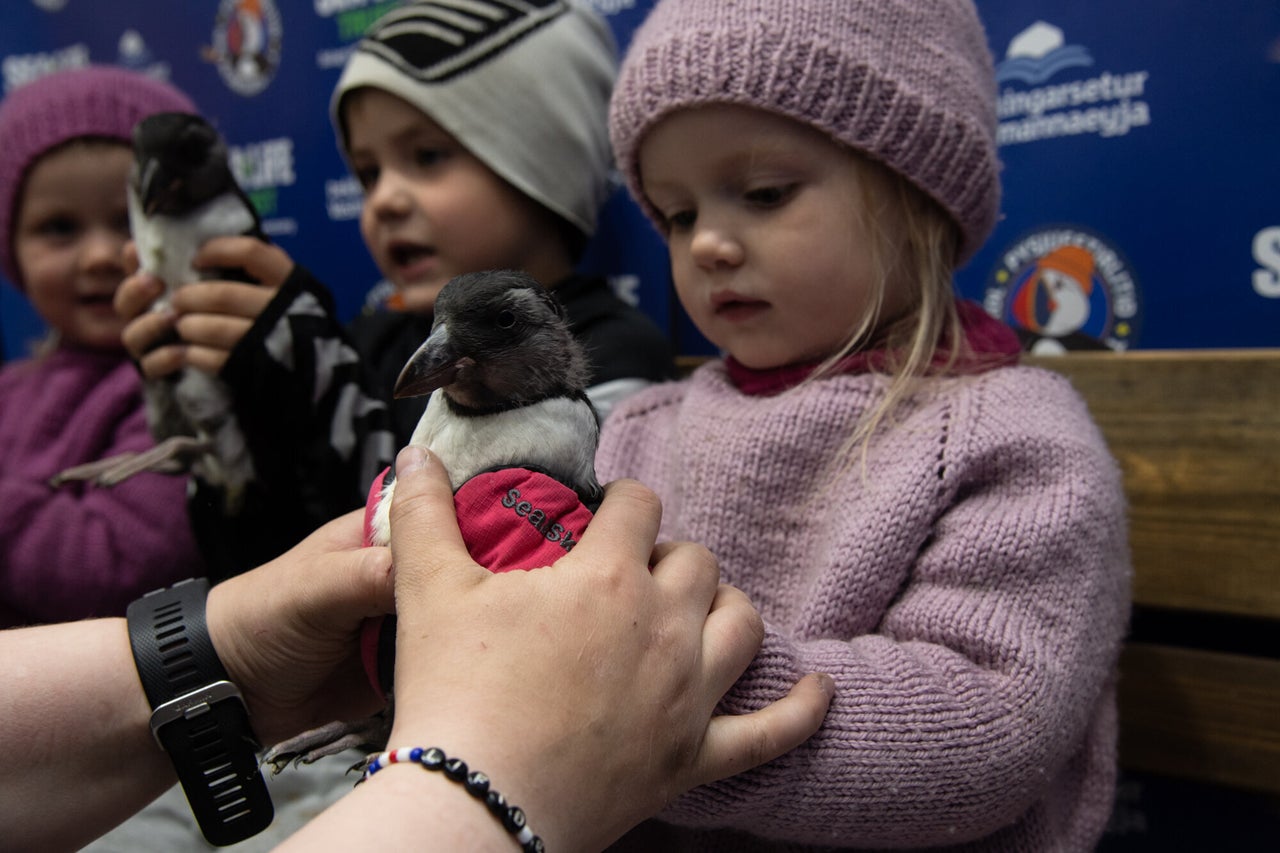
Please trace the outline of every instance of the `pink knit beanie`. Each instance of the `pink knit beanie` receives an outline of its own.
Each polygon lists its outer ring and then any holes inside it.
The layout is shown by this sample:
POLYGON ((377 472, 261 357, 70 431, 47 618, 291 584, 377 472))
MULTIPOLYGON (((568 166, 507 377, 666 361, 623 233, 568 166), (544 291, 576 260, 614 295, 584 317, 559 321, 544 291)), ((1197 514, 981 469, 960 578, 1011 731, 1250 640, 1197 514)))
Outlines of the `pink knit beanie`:
POLYGON ((640 142, 662 117, 677 109, 712 103, 735 104, 763 109, 801 121, 888 165, 934 198, 953 218, 963 233, 958 262, 968 260, 988 237, 996 221, 1000 197, 993 62, 973 0, 662 0, 637 31, 622 65, 611 103, 610 130, 617 161, 633 194, 652 218, 656 213, 644 198, 637 158, 640 142))
POLYGON ((13 231, 26 175, 35 162, 49 150, 78 137, 117 139, 128 145, 135 122, 151 114, 166 111, 195 112, 193 101, 172 86, 142 74, 111 66, 93 66, 53 73, 12 91, 0 104, 0 269, 9 280, 22 288, 13 253, 13 231))

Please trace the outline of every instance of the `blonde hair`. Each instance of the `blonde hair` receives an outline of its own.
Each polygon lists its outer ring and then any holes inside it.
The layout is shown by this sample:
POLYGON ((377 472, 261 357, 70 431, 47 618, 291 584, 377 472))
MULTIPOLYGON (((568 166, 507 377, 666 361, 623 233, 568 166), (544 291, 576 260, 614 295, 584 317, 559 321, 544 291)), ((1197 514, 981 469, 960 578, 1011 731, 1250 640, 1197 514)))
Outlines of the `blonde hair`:
POLYGON ((879 402, 864 414, 842 448, 840 458, 850 463, 857 448, 864 463, 873 436, 904 402, 914 395, 931 376, 947 375, 958 360, 969 354, 956 305, 953 278, 961 241, 960 229, 939 204, 897 172, 854 151, 850 157, 857 176, 858 198, 852 199, 864 220, 868 235, 873 287, 868 305, 843 346, 823 361, 804 384, 838 372, 840 361, 857 352, 870 349, 884 353, 884 360, 868 367, 891 378, 879 402), (905 310, 886 321, 882 317, 886 295, 892 288, 908 298, 905 310))

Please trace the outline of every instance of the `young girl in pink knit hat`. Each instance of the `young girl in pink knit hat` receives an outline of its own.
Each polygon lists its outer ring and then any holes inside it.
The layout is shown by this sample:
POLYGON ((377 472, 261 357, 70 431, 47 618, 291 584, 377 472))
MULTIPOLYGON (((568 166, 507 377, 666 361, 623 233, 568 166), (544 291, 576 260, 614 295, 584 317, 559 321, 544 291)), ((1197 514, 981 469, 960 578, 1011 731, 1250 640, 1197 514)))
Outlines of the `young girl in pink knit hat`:
POLYGON ((185 480, 164 475, 141 475, 112 489, 48 486, 48 479, 65 468, 124 452, 145 450, 153 445, 146 423, 139 376, 121 344, 122 321, 113 310, 113 297, 125 274, 122 251, 129 237, 125 187, 132 158, 130 143, 133 124, 153 112, 194 110, 191 100, 169 85, 120 68, 95 67, 55 73, 11 92, 0 105, 0 270, 26 295, 51 332, 37 357, 6 365, 0 372, 0 627, 123 614, 128 603, 144 593, 200 572, 199 560, 184 508, 185 480))
POLYGON ((612 99, 611 132, 619 164, 635 196, 668 240, 675 288, 690 317, 725 354, 681 382, 655 387, 621 404, 606 423, 598 460, 600 478, 635 477, 656 490, 664 502, 663 536, 704 543, 720 561, 725 581, 746 590, 766 619, 766 639, 755 662, 721 705, 729 713, 753 710, 778 697, 808 671, 830 672, 837 690, 822 730, 801 747, 754 771, 691 791, 622 843, 626 848, 722 850, 913 847, 1032 851, 1093 849, 1109 816, 1115 777, 1115 668, 1128 610, 1129 567, 1121 476, 1082 400, 1060 375, 1019 365, 1013 332, 954 294, 953 270, 975 253, 996 222, 999 200, 993 70, 984 32, 971 0, 664 0, 636 33, 612 99))

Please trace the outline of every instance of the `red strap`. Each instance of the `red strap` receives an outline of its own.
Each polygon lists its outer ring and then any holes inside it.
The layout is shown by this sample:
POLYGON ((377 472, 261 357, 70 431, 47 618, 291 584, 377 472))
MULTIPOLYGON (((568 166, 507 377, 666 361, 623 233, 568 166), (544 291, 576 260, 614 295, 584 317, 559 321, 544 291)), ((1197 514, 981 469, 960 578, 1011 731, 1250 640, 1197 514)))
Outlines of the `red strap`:
MULTIPOLYGON (((469 552, 476 562, 496 573, 518 570, 529 570, 553 563, 574 547, 593 516, 573 490, 546 474, 522 468, 510 468, 481 474, 464 483, 455 493, 454 502, 460 529, 469 552)), ((378 674, 378 647, 383 617, 365 621, 362 629, 361 652, 366 673, 377 692, 382 695, 378 674)), ((373 518, 389 468, 376 477, 369 491, 364 518, 365 545, 370 545, 373 518)))

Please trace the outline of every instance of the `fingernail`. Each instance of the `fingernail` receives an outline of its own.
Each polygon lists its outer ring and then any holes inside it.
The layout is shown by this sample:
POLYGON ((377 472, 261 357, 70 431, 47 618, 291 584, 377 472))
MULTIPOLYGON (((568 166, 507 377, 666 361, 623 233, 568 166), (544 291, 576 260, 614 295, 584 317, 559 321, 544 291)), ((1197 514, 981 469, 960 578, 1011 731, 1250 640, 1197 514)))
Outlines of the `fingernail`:
POLYGON ((835 690, 835 682, 831 675, 824 673, 817 673, 816 676, 820 687, 829 697, 834 696, 835 690))
POLYGON ((410 445, 404 448, 398 453, 396 461, 396 471, 398 477, 406 475, 426 467, 428 460, 427 452, 422 448, 410 445))

